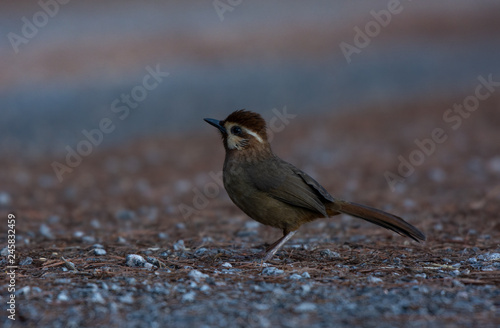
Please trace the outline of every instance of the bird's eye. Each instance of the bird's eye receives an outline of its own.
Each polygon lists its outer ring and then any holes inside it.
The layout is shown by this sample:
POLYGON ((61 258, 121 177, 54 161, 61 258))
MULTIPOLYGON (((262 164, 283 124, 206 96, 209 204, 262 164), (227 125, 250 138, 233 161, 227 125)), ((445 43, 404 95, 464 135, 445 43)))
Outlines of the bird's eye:
POLYGON ((234 135, 240 135, 242 134, 242 130, 241 127, 237 126, 233 126, 231 129, 231 133, 234 135))

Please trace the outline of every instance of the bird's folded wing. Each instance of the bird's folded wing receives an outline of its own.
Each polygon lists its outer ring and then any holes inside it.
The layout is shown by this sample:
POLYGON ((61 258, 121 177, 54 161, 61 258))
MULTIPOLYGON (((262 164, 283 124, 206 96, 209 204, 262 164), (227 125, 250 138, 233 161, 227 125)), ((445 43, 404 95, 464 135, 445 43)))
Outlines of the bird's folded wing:
POLYGON ((333 197, 317 182, 311 177, 291 164, 277 158, 273 165, 268 165, 262 168, 254 165, 252 169, 259 171, 251 175, 258 178, 253 180, 256 188, 285 203, 304 208, 321 213, 323 216, 328 217, 324 202, 334 201, 333 197))

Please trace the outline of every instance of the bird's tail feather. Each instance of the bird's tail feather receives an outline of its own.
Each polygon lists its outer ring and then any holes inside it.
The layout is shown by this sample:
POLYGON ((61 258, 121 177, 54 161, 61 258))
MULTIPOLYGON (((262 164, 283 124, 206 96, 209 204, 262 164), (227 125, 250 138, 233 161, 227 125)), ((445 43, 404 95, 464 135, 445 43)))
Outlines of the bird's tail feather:
POLYGON ((367 206, 345 201, 337 201, 334 208, 329 211, 333 214, 337 214, 336 212, 344 213, 355 217, 360 218, 395 232, 401 235, 407 236, 418 242, 426 239, 425 235, 416 228, 399 217, 389 213, 367 206))

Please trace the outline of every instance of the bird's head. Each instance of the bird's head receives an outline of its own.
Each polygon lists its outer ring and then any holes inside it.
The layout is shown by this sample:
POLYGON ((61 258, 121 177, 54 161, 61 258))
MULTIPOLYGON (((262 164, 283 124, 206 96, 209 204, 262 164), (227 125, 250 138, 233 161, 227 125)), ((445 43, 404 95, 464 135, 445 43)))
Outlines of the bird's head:
POLYGON ((267 139, 266 124, 265 120, 257 113, 245 110, 239 110, 232 113, 224 120, 220 121, 215 119, 205 118, 204 120, 208 123, 218 128, 221 133, 226 151, 230 151, 234 150, 241 151, 250 149, 269 148, 269 144, 267 139))

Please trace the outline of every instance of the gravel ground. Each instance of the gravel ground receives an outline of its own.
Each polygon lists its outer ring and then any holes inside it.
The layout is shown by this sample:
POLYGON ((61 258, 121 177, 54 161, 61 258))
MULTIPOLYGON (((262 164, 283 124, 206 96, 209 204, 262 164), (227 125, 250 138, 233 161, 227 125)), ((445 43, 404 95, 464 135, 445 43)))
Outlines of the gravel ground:
MULTIPOLYGON (((1 316, 2 326, 73 327, 161 327, 167 326, 230 327, 350 327, 354 326, 375 327, 498 327, 500 323, 500 201, 500 97, 490 97, 456 129, 443 120, 443 113, 455 103, 460 103, 466 95, 457 98, 393 105, 390 109, 366 108, 354 112, 320 117, 296 117, 280 132, 274 134, 273 147, 276 153, 312 174, 335 196, 382 208, 400 215, 423 231, 429 239, 420 244, 359 220, 343 216, 309 223, 268 263, 262 265, 260 252, 280 235, 279 231, 260 225, 244 216, 229 200, 219 181, 224 152, 217 133, 200 119, 210 113, 201 114, 197 132, 148 138, 114 148, 97 149, 59 183, 50 167, 53 161, 64 161, 63 155, 32 158, 27 154, 12 154, 1 159, 0 202, 2 218, 13 212, 16 216, 16 322, 9 320, 7 311, 1 316), (398 182, 392 191, 384 177, 385 171, 398 172, 398 155, 408 158, 417 147, 413 140, 429 138, 434 128, 442 128, 448 137, 415 167, 414 173, 398 182)), ((10 294, 4 282, 1 288, 1 302, 5 304, 10 294)), ((0 238, 2 248, 8 244, 4 224, 0 238)), ((0 266, 8 265, 4 247, 0 266)))

